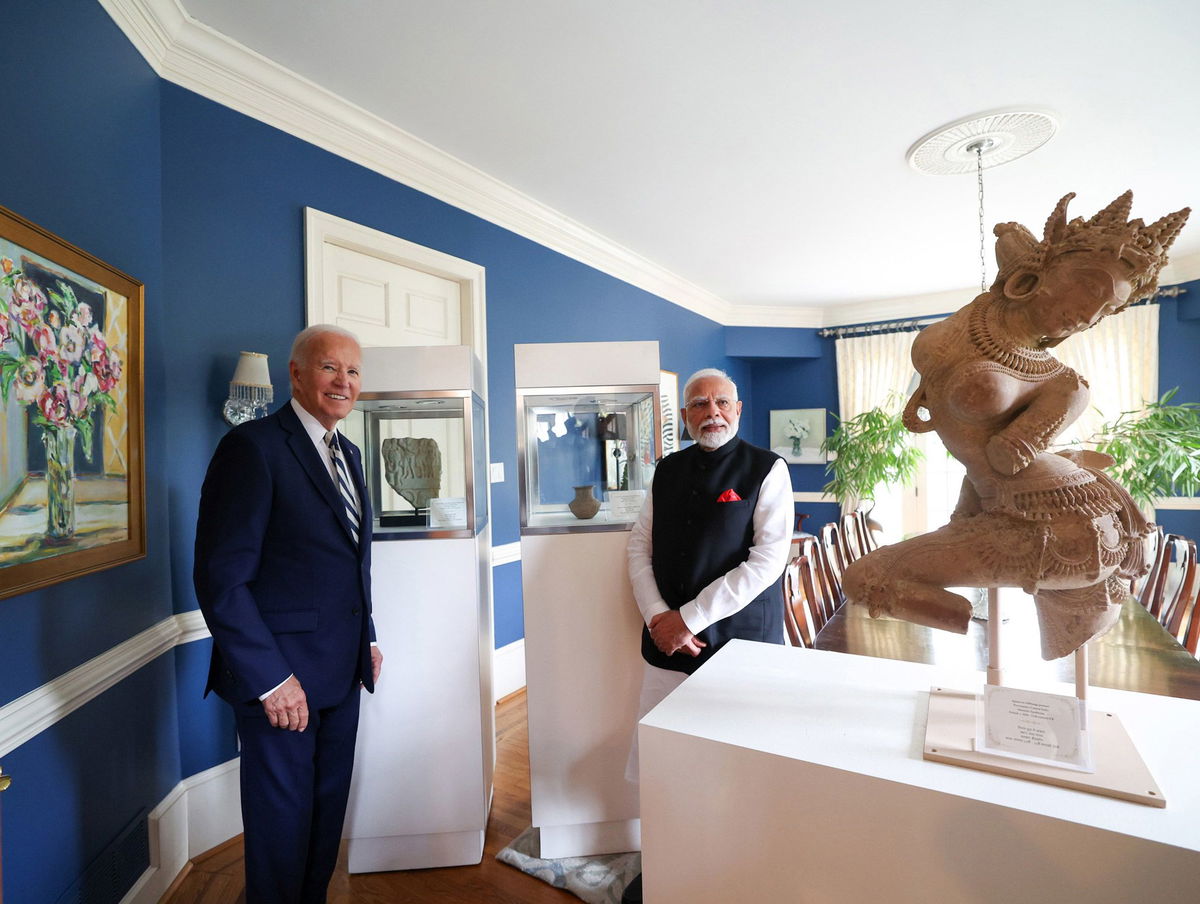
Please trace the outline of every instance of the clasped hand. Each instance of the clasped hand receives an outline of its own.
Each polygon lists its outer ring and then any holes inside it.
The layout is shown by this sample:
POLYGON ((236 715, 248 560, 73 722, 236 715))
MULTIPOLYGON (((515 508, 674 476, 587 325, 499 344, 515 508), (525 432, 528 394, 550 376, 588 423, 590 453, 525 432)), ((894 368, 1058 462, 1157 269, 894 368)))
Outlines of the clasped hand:
POLYGON ((309 715, 306 695, 298 679, 293 674, 282 685, 262 701, 263 708, 272 727, 295 731, 304 731, 308 725, 309 715))
MULTIPOLYGON (((297 678, 293 675, 261 702, 272 727, 294 731, 303 731, 308 727, 309 713, 306 694, 297 678)), ((378 647, 373 645, 370 650, 373 682, 377 682, 381 671, 383 656, 378 647)))
POLYGON ((672 655, 681 651, 695 658, 707 644, 695 636, 687 627, 678 611, 672 610, 654 615, 648 625, 651 637, 657 648, 666 655, 672 655))

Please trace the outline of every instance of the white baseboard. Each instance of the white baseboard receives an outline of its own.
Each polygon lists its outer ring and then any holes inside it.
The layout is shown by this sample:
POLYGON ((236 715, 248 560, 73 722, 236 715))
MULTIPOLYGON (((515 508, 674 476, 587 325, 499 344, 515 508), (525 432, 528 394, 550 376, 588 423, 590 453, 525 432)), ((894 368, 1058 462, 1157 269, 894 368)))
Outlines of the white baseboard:
POLYGON ((526 686, 525 665, 525 642, 523 638, 495 650, 493 660, 493 695, 496 701, 526 686))
POLYGON ((179 783, 148 816, 150 866, 135 885, 122 899, 121 904, 156 904, 190 860, 242 833, 240 802, 240 759, 236 758, 192 776, 179 783))
MULTIPOLYGON (((181 781, 150 814, 148 820, 150 866, 123 898, 120 904, 156 904, 189 861, 242 832, 240 805, 240 759, 235 758, 181 781)), ((496 650, 493 659, 494 695, 497 700, 525 687, 524 639, 520 639, 496 650)))

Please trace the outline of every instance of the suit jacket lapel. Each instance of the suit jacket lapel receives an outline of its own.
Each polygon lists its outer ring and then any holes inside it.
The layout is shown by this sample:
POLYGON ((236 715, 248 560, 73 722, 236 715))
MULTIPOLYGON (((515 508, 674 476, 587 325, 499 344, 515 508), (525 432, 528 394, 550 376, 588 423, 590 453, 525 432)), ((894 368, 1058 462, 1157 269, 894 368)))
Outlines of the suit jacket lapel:
POLYGON ((353 537, 344 504, 325 463, 320 456, 289 403, 278 411, 280 425, 288 433, 287 444, 309 477, 317 492, 334 513, 346 534, 347 538, 353 542, 353 537))

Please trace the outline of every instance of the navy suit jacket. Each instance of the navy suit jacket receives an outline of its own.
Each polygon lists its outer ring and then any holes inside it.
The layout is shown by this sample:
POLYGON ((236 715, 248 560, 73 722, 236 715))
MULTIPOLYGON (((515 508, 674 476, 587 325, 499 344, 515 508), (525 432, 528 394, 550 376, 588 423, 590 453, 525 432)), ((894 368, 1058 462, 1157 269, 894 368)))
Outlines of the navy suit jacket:
POLYGON ((359 544, 354 543, 345 509, 328 470, 289 402, 271 416, 235 427, 224 436, 214 454, 202 488, 195 547, 194 580, 199 604, 215 642, 207 686, 233 705, 255 701, 293 674, 299 679, 312 709, 337 704, 360 682, 373 691, 370 648, 375 633, 371 620, 370 554, 372 517, 358 447, 340 438, 363 509, 359 544))

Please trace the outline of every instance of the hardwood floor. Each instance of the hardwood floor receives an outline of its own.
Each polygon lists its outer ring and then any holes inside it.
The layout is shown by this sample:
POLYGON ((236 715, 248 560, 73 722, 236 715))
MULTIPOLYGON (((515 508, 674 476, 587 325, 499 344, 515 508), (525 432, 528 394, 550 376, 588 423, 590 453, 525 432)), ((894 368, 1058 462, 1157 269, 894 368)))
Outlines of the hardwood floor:
MULTIPOLYGON (((520 691, 497 703, 497 756, 493 803, 487 827, 482 862, 476 866, 351 875, 345 871, 345 850, 329 887, 328 904, 409 904, 413 902, 442 902, 452 904, 561 904, 578 900, 568 892, 554 888, 496 860, 494 855, 531 824, 530 788, 525 691, 520 691)), ((242 846, 240 836, 192 861, 160 904, 240 904, 244 897, 242 846)))

